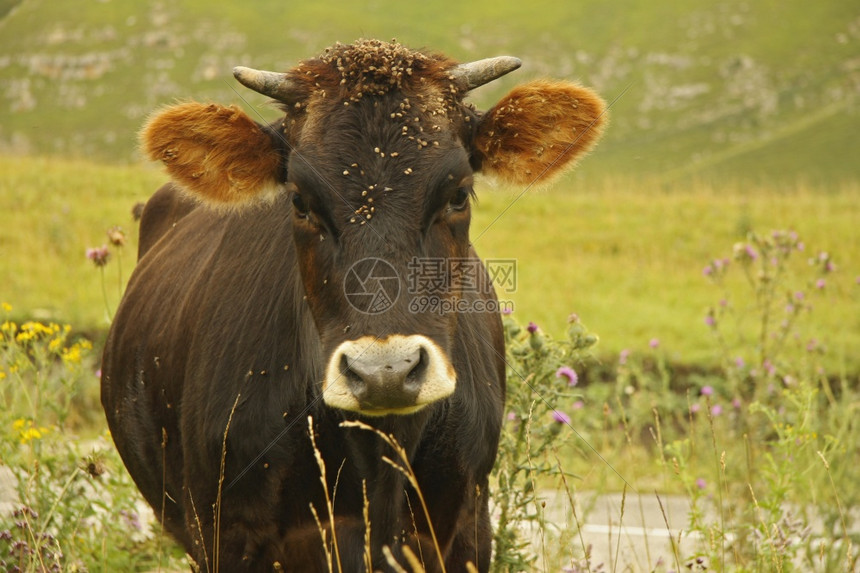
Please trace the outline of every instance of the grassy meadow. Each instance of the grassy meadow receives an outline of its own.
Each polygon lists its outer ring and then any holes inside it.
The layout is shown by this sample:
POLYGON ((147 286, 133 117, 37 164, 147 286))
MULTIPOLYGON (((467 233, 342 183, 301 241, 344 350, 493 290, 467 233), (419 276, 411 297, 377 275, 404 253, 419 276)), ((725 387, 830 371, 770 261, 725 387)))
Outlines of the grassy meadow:
MULTIPOLYGON (((652 338, 658 339, 672 362, 711 365, 715 359, 704 319, 707 309, 740 286, 735 280, 718 287, 702 273, 712 259, 732 257, 732 244, 746 240, 749 232, 766 234, 774 230, 795 230, 808 247, 809 259, 823 252, 833 253, 838 269, 825 289, 820 289, 814 327, 819 338, 828 338, 832 366, 843 365, 855 372, 860 363, 855 349, 860 348, 860 230, 860 185, 830 187, 697 184, 662 186, 654 182, 608 179, 597 185, 563 184, 545 193, 482 189, 472 230, 473 242, 483 257, 516 258, 518 263, 518 291, 512 295, 519 319, 534 322, 552 333, 562 333, 567 315, 574 312, 602 337, 597 355, 617 355, 622 349, 645 349, 652 338)), ((742 298, 735 302, 743 313, 752 309, 755 300, 742 298)), ((794 281, 796 290, 808 286, 802 275, 794 281)), ((739 334, 750 333, 748 323, 739 329, 739 334)))
MULTIPOLYGON (((534 322, 553 335, 563 333, 568 315, 576 312, 602 339, 595 353, 609 362, 623 350, 643 349, 656 337, 673 363, 712 366, 718 362, 704 320, 707 310, 739 285, 731 281, 719 287, 702 274, 712 259, 729 257, 733 243, 745 240, 750 231, 794 230, 803 239, 810 259, 822 252, 832 253, 836 267, 825 288, 818 290, 812 337, 827 340, 828 365, 856 373, 860 367, 860 288, 860 185, 764 187, 745 183, 717 187, 711 184, 661 185, 657 182, 611 179, 592 186, 570 178, 547 191, 501 189, 480 181, 472 229, 473 244, 484 258, 516 259, 518 273, 516 291, 499 295, 513 301, 517 318, 534 322)), ((119 299, 120 279, 127 280, 136 258, 136 226, 131 217, 132 206, 146 199, 165 179, 156 166, 103 166, 79 160, 44 158, 0 157, 0 249, 0 272, 5 278, 0 298, 14 303, 18 317, 67 322, 90 334, 104 331, 119 299), (101 272, 85 256, 86 249, 107 243, 106 231, 115 225, 124 228, 130 240, 104 268, 104 293, 101 272)), ((751 308, 752 300, 735 301, 741 311, 751 308)), ((806 288, 808 280, 798 276, 794 289, 806 288)), ((749 335, 754 323, 741 326, 739 335, 749 335)))

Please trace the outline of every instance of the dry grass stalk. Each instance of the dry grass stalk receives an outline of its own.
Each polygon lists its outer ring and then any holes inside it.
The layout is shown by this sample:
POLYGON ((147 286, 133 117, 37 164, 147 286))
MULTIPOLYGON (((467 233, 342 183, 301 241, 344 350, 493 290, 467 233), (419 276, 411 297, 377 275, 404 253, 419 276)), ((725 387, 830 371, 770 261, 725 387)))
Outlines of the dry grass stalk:
POLYGON ((193 511, 195 524, 198 532, 199 542, 202 548, 205 563, 207 573, 211 571, 208 555, 203 537, 202 527, 196 507, 193 499, 193 495, 189 490, 188 492, 189 500, 193 511))
POLYGON ((340 423, 341 427, 351 427, 374 432, 396 452, 403 466, 386 456, 382 456, 382 460, 404 475, 417 494, 423 510, 442 572, 446 572, 443 555, 433 526, 429 510, 418 483, 417 478, 410 464, 406 450, 399 443, 394 436, 385 433, 369 425, 359 421, 347 421, 340 423))
POLYGON ((372 573, 373 569, 371 546, 371 525, 369 517, 369 501, 367 495, 367 487, 366 480, 362 480, 363 512, 362 510, 365 528, 364 541, 364 562, 367 573, 372 573))
POLYGON ((225 471, 227 440, 230 426, 236 409, 242 393, 238 393, 231 409, 223 435, 218 485, 214 510, 214 531, 213 548, 214 572, 218 573, 220 569, 220 532, 222 501, 222 494, 225 471))
MULTIPOLYGON (((313 426, 313 417, 308 415, 308 422, 309 434, 316 460, 320 470, 320 480, 323 487, 329 519, 329 527, 331 531, 333 550, 335 559, 338 567, 338 571, 343 571, 340 557, 335 524, 335 516, 333 503, 328 491, 326 469, 324 461, 320 452, 316 444, 313 426)), ((321 527, 318 517, 317 519, 318 527, 321 527)), ((332 565, 330 561, 329 566, 330 572, 332 565)), ((311 506, 314 512, 316 517, 315 509, 311 506)), ((339 479, 340 470, 338 470, 338 477, 339 479)))

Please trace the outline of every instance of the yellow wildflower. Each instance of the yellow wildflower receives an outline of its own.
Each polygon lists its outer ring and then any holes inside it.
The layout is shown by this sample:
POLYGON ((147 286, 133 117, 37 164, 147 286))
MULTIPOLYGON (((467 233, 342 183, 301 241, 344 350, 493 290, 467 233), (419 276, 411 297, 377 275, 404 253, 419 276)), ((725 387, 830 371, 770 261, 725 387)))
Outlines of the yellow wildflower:
POLYGON ((72 364, 76 364, 80 363, 81 359, 81 355, 80 348, 77 344, 72 346, 64 349, 62 353, 61 357, 64 362, 72 364))
POLYGON ((41 439, 42 435, 38 429, 33 427, 31 427, 21 432, 21 436, 20 440, 21 444, 26 444, 31 441, 35 439, 41 439))
POLYGON ((2 308, 3 312, 7 313, 11 312, 12 308, 12 306, 6 302, 2 302, 1 304, 0 302, 0 308, 2 308))
POLYGON ((18 343, 24 343, 28 342, 34 338, 34 333, 30 331, 26 331, 22 330, 15 338, 18 343))
POLYGON ((26 444, 31 441, 40 439, 49 433, 50 429, 42 426, 36 427, 34 423, 30 420, 18 419, 13 424, 13 428, 19 432, 20 444, 26 444))
POLYGON ((0 380, 2 380, 6 378, 6 374, 5 371, 1 370, 0 371, 0 380))
POLYGON ((59 331, 59 326, 55 324, 46 325, 39 322, 29 321, 22 324, 18 333, 15 338, 18 343, 25 343, 43 336, 48 337, 59 331))
POLYGON ((92 349, 92 343, 87 340, 82 340, 63 350, 61 356, 63 361, 69 364, 79 364, 83 356, 84 352, 92 349))

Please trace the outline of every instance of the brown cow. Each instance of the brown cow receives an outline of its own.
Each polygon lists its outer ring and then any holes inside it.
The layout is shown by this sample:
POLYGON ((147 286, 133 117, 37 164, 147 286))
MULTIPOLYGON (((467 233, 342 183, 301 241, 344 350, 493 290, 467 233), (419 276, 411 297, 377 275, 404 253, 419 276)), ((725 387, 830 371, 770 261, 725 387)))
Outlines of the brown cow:
MULTIPOLYGON (((468 562, 485 572, 492 554, 487 479, 494 462, 503 413, 505 373, 503 337, 498 313, 415 310, 415 294, 404 281, 420 259, 473 262, 484 284, 490 281, 468 239, 474 173, 481 171, 521 186, 543 181, 573 164, 598 138, 605 106, 593 92, 565 81, 536 81, 517 87, 485 114, 463 101, 469 90, 520 66, 515 58, 497 58, 460 66, 441 55, 413 51, 393 42, 362 41, 336 46, 282 74, 236 68, 238 81, 281 102, 285 116, 275 123, 261 126, 237 108, 186 102, 156 112, 141 133, 146 155, 164 163, 172 180, 149 200, 142 217, 139 261, 107 340, 103 362, 102 401, 117 449, 147 501, 202 570, 389 570, 391 558, 405 565, 411 551, 428 571, 464 571, 468 562), (428 519, 415 489, 386 459, 397 455, 378 434, 343 422, 358 420, 371 425, 402 444, 427 507, 428 519), (322 484, 319 461, 325 465, 327 491, 322 484)), ((493 291, 464 289, 447 268, 440 297, 463 308, 492 308, 493 291)))

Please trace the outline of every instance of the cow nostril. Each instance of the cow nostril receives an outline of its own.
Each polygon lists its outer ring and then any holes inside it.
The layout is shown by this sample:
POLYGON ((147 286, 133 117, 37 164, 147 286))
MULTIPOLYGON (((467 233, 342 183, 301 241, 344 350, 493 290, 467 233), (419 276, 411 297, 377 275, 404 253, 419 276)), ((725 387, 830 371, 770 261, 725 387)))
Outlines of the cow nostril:
MULTIPOLYGON (((429 360, 426 350, 422 347, 419 351, 417 363, 415 364, 407 374, 405 384, 412 387, 419 386, 423 381, 427 368, 427 364, 429 360)), ((412 365, 412 360, 407 358, 406 362, 412 365)))
POLYGON ((341 356, 340 367, 340 373, 347 381, 349 388, 356 393, 360 392, 365 386, 365 382, 361 375, 350 367, 349 361, 345 353, 341 356))

